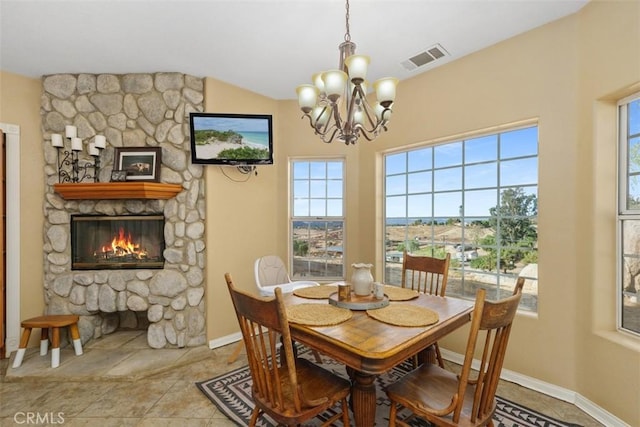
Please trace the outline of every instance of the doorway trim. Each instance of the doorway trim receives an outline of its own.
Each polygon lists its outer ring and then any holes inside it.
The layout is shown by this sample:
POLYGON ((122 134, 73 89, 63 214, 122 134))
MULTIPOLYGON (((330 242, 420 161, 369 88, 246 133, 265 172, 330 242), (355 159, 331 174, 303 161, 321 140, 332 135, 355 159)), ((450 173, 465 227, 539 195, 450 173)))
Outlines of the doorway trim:
POLYGON ((10 353, 18 349, 20 330, 20 249, 20 156, 20 126, 12 124, 0 123, 0 128, 6 135, 6 200, 17 201, 19 203, 7 203, 6 210, 6 304, 6 357, 10 357, 10 353))

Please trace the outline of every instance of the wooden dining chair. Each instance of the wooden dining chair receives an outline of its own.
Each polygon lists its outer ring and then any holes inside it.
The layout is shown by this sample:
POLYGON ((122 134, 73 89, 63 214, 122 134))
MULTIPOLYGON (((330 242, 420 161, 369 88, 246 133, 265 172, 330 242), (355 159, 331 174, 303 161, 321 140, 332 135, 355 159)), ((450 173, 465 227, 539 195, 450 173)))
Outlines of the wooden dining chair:
POLYGON ((263 413, 268 415, 281 425, 289 426, 301 424, 340 404, 335 414, 320 425, 327 426, 340 419, 345 426, 350 425, 347 398, 350 392, 350 382, 342 378, 308 360, 295 357, 291 335, 281 289, 276 289, 272 298, 261 298, 234 288, 231 276, 227 273, 225 278, 233 303, 247 352, 247 357, 252 379, 252 398, 255 405, 249 424, 253 427, 263 413))
MULTIPOLYGON (((401 281, 401 287, 412 289, 424 293, 441 296, 445 296, 450 260, 450 255, 448 252, 444 259, 425 256, 414 256, 404 251, 403 256, 403 263, 401 281)), ((437 341, 423 353, 425 358, 429 359, 428 353, 433 352, 435 355, 435 360, 440 367, 444 368, 444 362, 437 341)), ((418 364, 418 356, 415 356, 412 362, 415 368, 418 364)))
POLYGON ((388 387, 385 391, 391 402, 389 420, 389 426, 409 426, 408 420, 417 416, 424 419, 437 426, 474 426, 493 425, 492 418, 496 408, 495 395, 501 372, 512 324, 521 298, 524 279, 519 278, 512 296, 493 303, 485 299, 486 290, 482 289, 478 290, 462 369, 460 374, 453 373, 434 364, 424 364, 388 387), (482 352, 477 376, 471 379, 471 369, 476 347, 481 348, 482 352), (407 411, 410 413, 401 419, 397 416, 407 411))
POLYGON ((450 260, 450 253, 446 254, 445 258, 439 258, 424 256, 415 256, 411 255, 405 251, 403 254, 403 261, 401 281, 401 286, 407 288, 423 293, 441 296, 445 296, 450 260))

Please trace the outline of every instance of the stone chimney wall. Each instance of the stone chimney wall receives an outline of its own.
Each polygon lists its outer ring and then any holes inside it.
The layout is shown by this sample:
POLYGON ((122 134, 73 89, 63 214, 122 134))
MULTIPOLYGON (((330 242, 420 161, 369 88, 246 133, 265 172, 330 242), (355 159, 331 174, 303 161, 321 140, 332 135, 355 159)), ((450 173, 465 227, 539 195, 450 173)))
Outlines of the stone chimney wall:
POLYGON ((63 74, 44 76, 41 111, 45 165, 44 224, 44 293, 47 314, 80 314, 80 331, 83 342, 111 333, 119 327, 135 327, 142 313, 146 312, 148 323, 147 341, 152 348, 200 346, 206 343, 204 281, 205 253, 205 194, 202 165, 191 165, 189 141, 189 112, 203 112, 204 79, 178 73, 156 73, 152 74, 63 74), (96 134, 106 135, 107 147, 101 152, 99 182, 109 182, 114 161, 114 147, 162 147, 160 182, 182 185, 183 189, 175 198, 167 200, 66 200, 54 191, 54 184, 58 183, 58 152, 51 144, 51 133, 62 133, 66 150, 71 148, 65 137, 65 125, 74 125, 85 146, 80 158, 81 163, 89 161, 88 144, 96 134), (163 214, 165 218, 165 269, 71 271, 70 216, 74 214, 126 215, 131 214, 163 214))

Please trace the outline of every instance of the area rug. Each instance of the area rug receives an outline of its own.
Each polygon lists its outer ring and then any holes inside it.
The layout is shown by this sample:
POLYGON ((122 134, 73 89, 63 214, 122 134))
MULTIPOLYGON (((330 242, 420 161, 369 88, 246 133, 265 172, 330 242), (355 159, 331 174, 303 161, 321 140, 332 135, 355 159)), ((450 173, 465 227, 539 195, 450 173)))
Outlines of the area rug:
MULTIPOLYGON (((249 368, 245 366, 208 380, 195 383, 196 385, 216 406, 226 416, 240 426, 247 426, 250 419, 253 406, 251 395, 252 380, 250 375, 249 368)), ((497 409, 494 415, 495 426, 500 427, 577 427, 577 425, 565 423, 503 398, 497 396, 497 409)), ((397 380, 410 369, 410 364, 403 364, 378 377, 376 385, 377 395, 376 426, 387 426, 390 403, 383 391, 385 386, 397 380)), ((323 367, 337 374, 346 378, 345 368, 331 359, 323 357, 323 367)), ((257 426, 264 427, 273 427, 278 425, 267 416, 262 416, 258 421, 257 426)), ((321 424, 321 420, 329 418, 333 412, 329 410, 304 426, 315 426, 321 424)), ((420 427, 431 425, 423 421, 417 419, 412 426, 420 427)), ((300 356, 305 357, 310 353, 304 350, 300 356)), ((335 425, 342 425, 339 421, 335 425)))

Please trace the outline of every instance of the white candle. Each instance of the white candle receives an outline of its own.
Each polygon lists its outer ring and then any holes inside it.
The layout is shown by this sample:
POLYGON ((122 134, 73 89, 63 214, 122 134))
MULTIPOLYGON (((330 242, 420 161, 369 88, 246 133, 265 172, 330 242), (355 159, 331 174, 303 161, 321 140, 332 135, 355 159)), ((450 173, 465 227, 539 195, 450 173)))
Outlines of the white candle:
POLYGON ((51 142, 53 147, 63 147, 63 142, 62 135, 60 134, 52 134, 51 137, 51 142))
POLYGON ((103 135, 96 135, 94 140, 94 144, 96 148, 100 149, 104 149, 106 145, 106 137, 103 135))
POLYGON ((82 139, 80 138, 74 137, 70 140, 72 140, 72 150, 75 151, 82 151, 82 139))
POLYGON ((97 148, 96 147, 94 143, 89 143, 88 150, 89 154, 92 156, 99 156, 100 154, 100 150, 97 148))
POLYGON ((77 128, 74 126, 70 125, 66 125, 65 128, 65 132, 66 138, 75 138, 77 135, 77 128))

